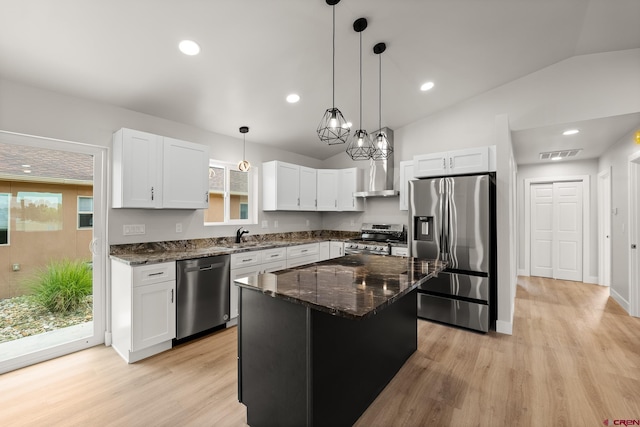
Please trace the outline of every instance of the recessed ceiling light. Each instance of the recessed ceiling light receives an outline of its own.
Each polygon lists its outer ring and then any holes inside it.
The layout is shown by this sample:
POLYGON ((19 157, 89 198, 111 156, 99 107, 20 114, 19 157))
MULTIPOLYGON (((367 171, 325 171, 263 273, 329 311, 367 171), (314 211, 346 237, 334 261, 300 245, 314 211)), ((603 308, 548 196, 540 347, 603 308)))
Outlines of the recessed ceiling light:
POLYGON ((433 88, 434 87, 434 83, 430 81, 423 84, 422 85, 420 88, 421 91, 427 91, 433 88))
POLYGON ((579 133, 579 130, 577 129, 571 129, 563 132, 563 135, 566 136, 573 135, 579 133))
POLYGON ((30 168, 31 166, 32 165, 24 164, 20 166, 23 168, 30 168))
POLYGON ((558 161, 562 159, 562 157, 553 157, 549 160, 556 161, 558 161))
POLYGON ((31 170, 23 170, 23 172, 28 174, 31 173, 31 170))
POLYGON ((195 42, 191 40, 184 40, 179 43, 179 47, 180 51, 186 55, 192 56, 195 55, 199 54, 200 50, 200 46, 195 42))
POLYGON ((286 97, 287 102, 292 103, 296 103, 300 100, 300 96, 294 93, 295 94, 291 94, 286 97))

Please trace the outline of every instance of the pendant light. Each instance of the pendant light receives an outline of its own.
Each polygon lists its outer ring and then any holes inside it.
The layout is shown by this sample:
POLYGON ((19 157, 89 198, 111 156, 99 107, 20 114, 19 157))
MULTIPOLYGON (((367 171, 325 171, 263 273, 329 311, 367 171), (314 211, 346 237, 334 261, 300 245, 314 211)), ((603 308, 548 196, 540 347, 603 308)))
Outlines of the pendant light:
POLYGON ((367 27, 367 20, 364 18, 358 18, 353 25, 354 30, 360 34, 360 108, 359 119, 360 117, 359 129, 357 130, 350 136, 348 146, 346 150, 347 154, 354 160, 366 160, 372 158, 373 148, 369 135, 366 130, 362 129, 362 33, 367 27))
POLYGON ((332 51, 332 107, 327 109, 317 129, 317 133, 321 141, 330 145, 345 144, 349 135, 350 129, 340 110, 335 107, 335 5, 341 0, 325 0, 328 5, 332 6, 333 12, 332 51))
POLYGON ((381 121, 381 99, 382 87, 381 80, 382 82, 381 71, 381 55, 386 49, 386 44, 382 42, 377 44, 373 47, 373 51, 379 58, 379 123, 378 130, 372 138, 373 147, 372 160, 380 160, 387 159, 392 152, 393 154, 393 147, 389 141, 386 133, 382 130, 381 121))
POLYGON ((249 127, 245 126, 243 126, 239 128, 239 130, 243 135, 243 160, 241 160, 238 164, 238 170, 242 172, 248 172, 251 166, 249 162, 249 161, 246 160, 246 133, 248 133, 249 129, 249 127))

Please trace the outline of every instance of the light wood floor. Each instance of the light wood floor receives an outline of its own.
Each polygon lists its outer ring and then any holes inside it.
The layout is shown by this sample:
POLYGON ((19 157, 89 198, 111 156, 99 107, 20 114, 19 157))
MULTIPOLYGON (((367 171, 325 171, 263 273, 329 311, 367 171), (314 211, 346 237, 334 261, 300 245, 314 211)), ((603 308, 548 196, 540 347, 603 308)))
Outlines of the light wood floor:
MULTIPOLYGON (((494 334, 484 335, 419 321, 419 348, 359 420, 356 426, 601 426, 604 419, 640 419, 640 319, 629 317, 608 295, 608 289, 594 285, 534 278, 519 278, 513 336, 494 334)), ((125 364, 111 348, 100 346, 0 376, 0 426, 245 426, 245 409, 237 400, 236 329, 231 328, 132 365, 125 364)))

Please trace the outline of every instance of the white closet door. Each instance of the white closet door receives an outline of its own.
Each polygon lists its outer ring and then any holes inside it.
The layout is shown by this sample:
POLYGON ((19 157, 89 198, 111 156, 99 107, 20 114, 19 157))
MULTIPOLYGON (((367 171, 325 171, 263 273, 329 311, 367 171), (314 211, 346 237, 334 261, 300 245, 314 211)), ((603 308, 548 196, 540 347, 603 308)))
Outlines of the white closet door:
POLYGON ((583 226, 582 221, 583 216, 582 207, 583 182, 555 182, 553 186, 554 228, 554 246, 552 251, 553 255, 554 278, 565 280, 582 281, 582 265, 583 253, 582 230, 583 226))
POLYGON ((535 276, 553 278, 553 260, 552 256, 553 242, 553 184, 535 184, 531 186, 531 243, 531 275, 535 276))

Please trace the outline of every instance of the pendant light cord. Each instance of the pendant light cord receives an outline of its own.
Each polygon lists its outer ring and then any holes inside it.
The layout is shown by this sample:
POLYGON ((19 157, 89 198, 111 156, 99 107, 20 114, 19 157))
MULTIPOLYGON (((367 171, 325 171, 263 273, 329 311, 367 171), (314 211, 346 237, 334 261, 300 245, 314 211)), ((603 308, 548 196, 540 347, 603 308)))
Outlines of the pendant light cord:
POLYGON ((362 129, 362 31, 359 32, 360 36, 360 111, 359 118, 360 122, 359 124, 359 128, 362 129))
POLYGON ((377 55, 379 56, 379 133, 381 133, 381 79, 381 54, 377 55))
POLYGON ((335 109, 335 5, 332 6, 333 16, 333 20, 332 41, 332 108, 335 109))

